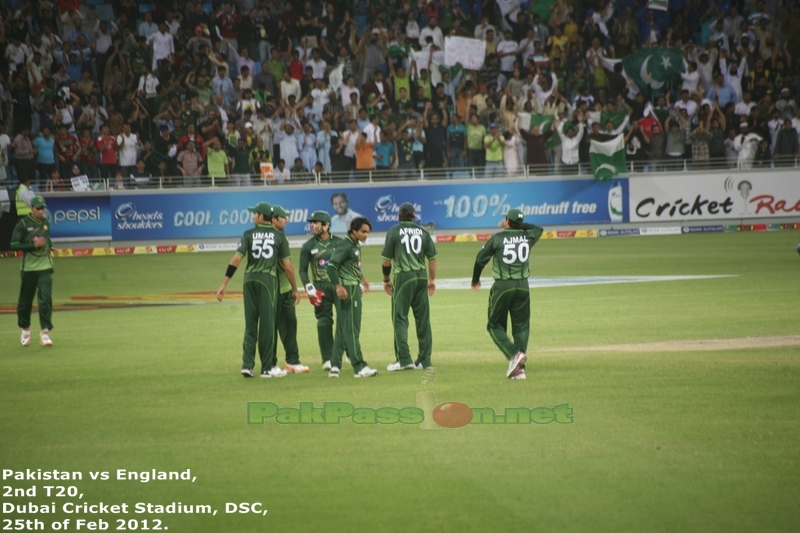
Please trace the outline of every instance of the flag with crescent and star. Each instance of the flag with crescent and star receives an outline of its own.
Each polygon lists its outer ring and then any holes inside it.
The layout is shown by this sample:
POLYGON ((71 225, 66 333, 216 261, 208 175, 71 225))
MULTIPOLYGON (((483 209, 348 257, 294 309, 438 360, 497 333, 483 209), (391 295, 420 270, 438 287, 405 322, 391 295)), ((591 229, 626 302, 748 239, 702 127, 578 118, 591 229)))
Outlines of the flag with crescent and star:
POLYGON ((641 90, 646 86, 649 73, 650 81, 650 86, 656 94, 663 93, 666 89, 665 85, 673 75, 678 74, 684 70, 682 50, 674 48, 644 48, 622 59, 625 73, 641 90))
POLYGON ((595 140, 590 140, 590 157, 593 174, 598 181, 605 181, 610 179, 614 176, 626 171, 626 156, 624 135, 621 133, 614 138, 606 142, 602 142, 595 140))

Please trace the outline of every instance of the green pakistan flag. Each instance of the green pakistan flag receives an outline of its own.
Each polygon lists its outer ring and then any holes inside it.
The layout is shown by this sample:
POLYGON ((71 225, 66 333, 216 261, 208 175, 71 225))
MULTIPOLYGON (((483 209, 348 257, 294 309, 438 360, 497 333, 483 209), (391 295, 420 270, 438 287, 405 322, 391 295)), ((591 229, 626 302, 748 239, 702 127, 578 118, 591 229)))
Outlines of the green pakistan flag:
POLYGON ((648 73, 651 77, 650 85, 655 95, 664 93, 663 87, 671 77, 683 71, 683 55, 681 49, 667 48, 646 48, 629 55, 622 60, 625 73, 640 88, 646 86, 648 73))

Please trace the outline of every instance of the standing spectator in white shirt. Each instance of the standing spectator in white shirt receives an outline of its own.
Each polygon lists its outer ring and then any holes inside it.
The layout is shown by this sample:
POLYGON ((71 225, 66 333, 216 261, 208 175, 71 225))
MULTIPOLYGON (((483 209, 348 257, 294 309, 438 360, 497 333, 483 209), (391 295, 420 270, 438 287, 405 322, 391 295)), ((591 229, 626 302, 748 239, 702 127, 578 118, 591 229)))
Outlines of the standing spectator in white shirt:
POLYGON ((12 43, 7 46, 5 53, 5 57, 8 61, 11 71, 16 72, 19 65, 25 64, 31 56, 29 48, 24 44, 21 41, 18 37, 15 37, 12 43))
POLYGON ((475 27, 473 35, 475 39, 484 40, 486 39, 486 34, 489 30, 496 33, 495 27, 489 23, 489 16, 483 16, 480 24, 475 27))
POLYGON ((743 121, 740 125, 740 133, 734 140, 734 148, 738 153, 738 163, 739 169, 746 170, 752 169, 753 163, 759 142, 762 140, 761 136, 749 131, 749 124, 743 121))
MULTIPOLYGON (((290 96, 295 96, 295 102, 299 101, 301 97, 301 87, 299 81, 291 77, 288 71, 284 71, 283 78, 280 83, 281 98, 284 103, 288 103, 290 96)), ((291 159, 292 162, 295 159, 291 159)))
POLYGON ((171 60, 175 52, 174 43, 172 35, 168 32, 168 28, 166 24, 162 23, 159 27, 159 31, 150 35, 147 39, 148 44, 151 48, 153 57, 152 62, 152 69, 156 70, 158 66, 158 61, 164 59, 171 60))
POLYGON ((312 50, 312 58, 308 60, 305 64, 306 67, 311 67, 313 73, 312 75, 315 80, 318 80, 324 78, 327 64, 322 58, 321 60, 320 51, 317 47, 312 50))
POLYGON ((734 113, 738 116, 743 116, 745 121, 749 116, 752 108, 756 107, 756 103, 752 102, 751 95, 750 91, 745 90, 742 95, 742 101, 737 103, 734 108, 734 113))
POLYGON ((584 133, 585 126, 582 112, 578 111, 577 118, 579 122, 577 134, 574 125, 571 124, 564 132, 565 124, 562 120, 557 123, 556 130, 562 142, 562 174, 569 175, 577 175, 579 170, 579 145, 584 133))
POLYGON ((429 35, 433 38, 433 44, 440 49, 444 49, 444 40, 441 28, 438 27, 438 21, 434 16, 428 19, 428 25, 423 29, 421 31, 418 40, 420 47, 424 48, 426 45, 426 40, 429 35))
POLYGON ((686 72, 681 73, 682 83, 682 90, 687 90, 691 93, 696 91, 699 83, 700 75, 697 68, 697 62, 691 61, 687 63, 685 61, 687 68, 686 72))
POLYGON ((687 117, 691 119, 696 113, 698 108, 697 104, 693 101, 689 99, 689 91, 686 89, 681 89, 681 99, 676 102, 674 106, 675 109, 684 109, 687 113, 687 117))
POLYGON ((138 149, 141 144, 136 134, 131 132, 131 124, 125 123, 121 134, 116 138, 119 156, 118 161, 124 176, 128 176, 135 169, 137 162, 137 157, 138 149))
POLYGON ((511 31, 507 29, 504 33, 504 40, 497 44, 496 52, 498 57, 500 58, 500 69, 502 74, 506 76, 509 80, 513 71, 513 67, 517 54, 519 50, 519 46, 517 42, 513 40, 511 31))

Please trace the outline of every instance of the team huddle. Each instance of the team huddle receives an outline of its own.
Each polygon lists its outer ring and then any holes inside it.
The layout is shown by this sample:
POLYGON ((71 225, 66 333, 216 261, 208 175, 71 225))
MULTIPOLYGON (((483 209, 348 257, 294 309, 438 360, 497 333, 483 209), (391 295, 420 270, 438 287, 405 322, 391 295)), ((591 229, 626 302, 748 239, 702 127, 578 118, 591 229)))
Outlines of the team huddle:
MULTIPOLYGON (((241 375, 254 378, 256 347, 259 354, 262 378, 282 378, 289 373, 308 373, 310 368, 300 363, 295 306, 300 302, 297 279, 291 260, 289 243, 284 231, 289 217, 281 206, 261 202, 248 210, 253 214, 254 227, 244 233, 216 295, 221 302, 228 284, 243 259, 247 257, 243 286, 245 326, 241 375), (279 337, 285 351, 285 366, 278 366, 277 346, 279 337)), ((352 366, 356 378, 373 377, 379 374, 364 359, 359 339, 362 319, 362 294, 371 288, 362 271, 361 243, 365 243, 372 229, 370 221, 364 217, 353 218, 345 238, 330 234, 331 218, 326 211, 315 211, 309 219, 313 235, 301 248, 298 274, 315 312, 322 367, 332 379, 339 377, 345 355, 352 366)), ((413 204, 405 203, 399 207, 398 223, 387 232, 382 257, 383 289, 392 298, 395 362, 387 366, 388 372, 431 368, 432 340, 429 299, 436 291, 436 247, 428 231, 415 223, 416 213, 413 204), (413 359, 408 342, 409 311, 413 311, 419 348, 418 358, 413 359)), ((505 377, 512 379, 525 379, 526 353, 530 328, 529 251, 542 235, 542 227, 524 223, 522 211, 511 209, 499 225, 504 229, 488 240, 477 255, 472 274, 472 288, 479 291, 481 271, 491 259, 494 283, 490 292, 487 330, 495 343, 509 362, 505 377), (510 315, 513 341, 507 332, 507 320, 510 315)))

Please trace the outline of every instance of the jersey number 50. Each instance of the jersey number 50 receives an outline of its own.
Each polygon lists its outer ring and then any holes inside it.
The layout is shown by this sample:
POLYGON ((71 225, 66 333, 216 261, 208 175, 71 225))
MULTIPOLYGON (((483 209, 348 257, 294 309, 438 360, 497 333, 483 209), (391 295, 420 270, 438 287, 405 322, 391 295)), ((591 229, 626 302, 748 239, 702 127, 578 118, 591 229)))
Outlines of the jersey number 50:
POLYGON ((527 261, 529 257, 529 244, 525 242, 522 242, 517 245, 516 250, 514 244, 505 244, 503 252, 503 262, 507 264, 512 264, 518 261, 523 263, 527 261))
POLYGON ((252 242, 251 252, 254 259, 268 259, 272 257, 274 253, 273 247, 270 241, 266 241, 262 239, 254 239, 252 242))

